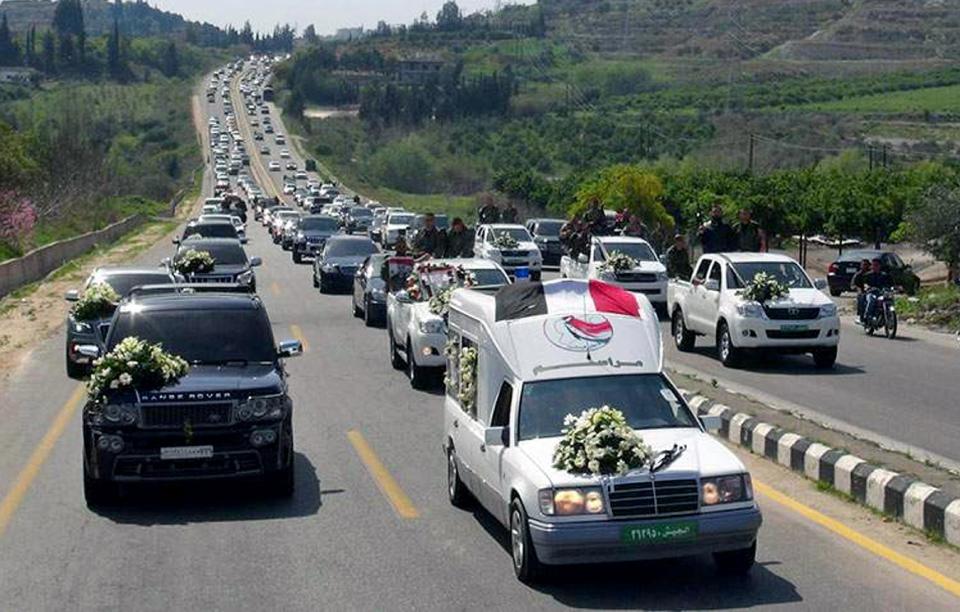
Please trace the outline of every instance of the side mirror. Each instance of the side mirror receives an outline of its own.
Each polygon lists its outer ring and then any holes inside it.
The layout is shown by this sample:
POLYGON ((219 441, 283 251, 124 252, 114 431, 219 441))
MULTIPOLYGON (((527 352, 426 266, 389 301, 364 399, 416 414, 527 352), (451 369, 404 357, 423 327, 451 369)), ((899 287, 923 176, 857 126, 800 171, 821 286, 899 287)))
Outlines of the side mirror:
POLYGON ((289 358, 301 356, 303 352, 302 343, 298 340, 286 340, 280 342, 277 351, 277 356, 280 358, 289 358))
POLYGON ((172 263, 172 259, 168 257, 167 258, 163 258, 160 263, 161 268, 162 267, 171 267, 172 263))
POLYGON ((716 432, 720 430, 722 426, 722 420, 720 416, 716 415, 703 414, 698 417, 705 430, 712 432, 716 432))
POLYGON ((704 284, 705 289, 709 291, 720 291, 720 282, 714 279, 709 279, 704 284))
POLYGON ((484 444, 487 446, 507 446, 509 442, 509 427, 491 427, 484 430, 484 444))
POLYGON ((589 259, 587 255, 582 253, 577 256, 577 259, 578 263, 583 264, 587 264, 589 263, 589 259))
POLYGON ((246 237, 240 237, 239 240, 242 245, 244 245, 248 243, 248 238, 246 237))
POLYGON ((76 352, 83 356, 88 358, 92 360, 97 359, 101 356, 100 348, 96 345, 78 345, 76 348, 76 352))
POLYGON ((813 282, 817 290, 823 291, 827 289, 828 285, 826 279, 822 278, 818 278, 813 282))
POLYGON ((77 302, 79 299, 79 290, 70 290, 65 293, 64 299, 69 302, 77 302))
POLYGON ((171 240, 172 244, 176 245, 180 245, 181 243, 181 239, 176 237, 171 240))
POLYGON ((413 302, 413 301, 408 292, 404 290, 400 290, 402 291, 397 291, 394 296, 398 303, 409 304, 413 302))
POLYGON ((249 263, 251 268, 256 267, 260 267, 262 264, 262 259, 259 257, 254 257, 250 259, 249 263))

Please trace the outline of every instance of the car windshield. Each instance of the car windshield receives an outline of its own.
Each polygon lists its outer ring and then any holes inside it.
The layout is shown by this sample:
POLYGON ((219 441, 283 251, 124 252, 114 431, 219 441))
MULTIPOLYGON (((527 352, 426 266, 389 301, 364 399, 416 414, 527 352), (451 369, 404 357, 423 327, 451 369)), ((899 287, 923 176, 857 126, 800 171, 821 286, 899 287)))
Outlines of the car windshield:
POLYGON ((182 254, 191 249, 199 251, 206 251, 213 257, 216 265, 242 265, 247 263, 247 259, 246 254, 243 249, 239 244, 221 244, 193 245, 186 243, 179 254, 182 254))
POLYGON ((528 242, 532 240, 526 228, 519 227, 517 228, 501 228, 494 230, 491 234, 494 240, 502 236, 509 236, 519 242, 528 242))
POLYGON ((356 217, 372 217, 373 213, 369 209, 357 207, 358 208, 352 208, 350 211, 351 216, 356 217))
POLYGON ((542 221, 537 223, 537 234, 541 236, 559 236, 560 231, 564 223, 559 221, 542 221))
POLYGON ((789 288, 812 288, 810 280, 799 265, 793 262, 745 262, 732 265, 736 273, 730 281, 736 286, 730 288, 744 288, 745 284, 753 280, 757 274, 764 273, 775 278, 780 283, 785 285, 789 288))
POLYGON ((122 296, 126 295, 135 287, 148 285, 167 284, 172 283, 173 279, 167 273, 152 273, 118 274, 112 275, 108 274, 96 277, 92 281, 93 283, 104 282, 113 288, 116 292, 122 296))
POLYGON ((611 255, 614 253, 621 253, 628 256, 637 261, 644 262, 653 262, 658 261, 657 257, 650 246, 644 243, 624 242, 613 242, 604 244, 607 253, 611 255))
POLYGON ((388 223, 390 225, 408 225, 412 224, 415 218, 414 214, 394 214, 389 216, 388 223))
POLYGON ((333 240, 329 242, 325 252, 325 257, 343 257, 366 256, 377 252, 377 247, 371 240, 333 240))
POLYGON ((522 391, 518 419, 518 440, 527 440, 562 436, 565 417, 569 414, 578 415, 586 409, 607 405, 622 411, 628 424, 635 429, 649 429, 679 427, 698 427, 696 420, 677 395, 660 374, 638 374, 564 379, 525 383, 522 391))
POLYGON ((205 223, 189 226, 184 230, 184 238, 192 236, 200 236, 208 238, 237 238, 236 228, 230 223, 205 223))
POLYGON ((338 228, 336 220, 328 218, 304 218, 300 223, 300 229, 307 231, 321 231, 336 232, 338 228))
POLYGON ((133 336, 151 343, 161 343, 164 350, 181 357, 191 363, 216 363, 226 361, 271 362, 275 360, 274 340, 267 315, 262 309, 222 310, 205 309, 137 312, 122 309, 111 332, 111 348, 124 337, 133 336))
POLYGON ((480 287, 501 286, 509 284, 509 280, 501 270, 495 269, 478 269, 469 271, 474 275, 475 281, 474 286, 480 287))

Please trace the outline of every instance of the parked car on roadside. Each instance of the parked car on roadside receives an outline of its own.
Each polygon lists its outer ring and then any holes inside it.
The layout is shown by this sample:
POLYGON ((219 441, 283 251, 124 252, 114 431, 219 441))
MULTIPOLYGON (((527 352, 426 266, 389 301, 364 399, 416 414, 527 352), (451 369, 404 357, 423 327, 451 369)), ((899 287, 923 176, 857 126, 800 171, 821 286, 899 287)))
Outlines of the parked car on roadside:
POLYGON ((920 279, 909 264, 906 264, 898 254, 892 251, 868 249, 847 251, 831 263, 828 268, 827 280, 829 287, 830 294, 836 297, 846 292, 856 290, 852 285, 853 278, 860 268, 860 262, 865 259, 871 261, 876 258, 880 259, 882 270, 890 275, 895 285, 902 288, 907 295, 914 295, 920 288, 920 279))

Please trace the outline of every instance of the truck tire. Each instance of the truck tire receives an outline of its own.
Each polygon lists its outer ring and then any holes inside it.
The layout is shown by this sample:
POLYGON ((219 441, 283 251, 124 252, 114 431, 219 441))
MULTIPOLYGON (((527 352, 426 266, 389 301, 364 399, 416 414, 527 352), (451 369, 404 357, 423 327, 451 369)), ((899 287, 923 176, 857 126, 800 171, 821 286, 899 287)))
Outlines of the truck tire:
POLYGON ((68 357, 66 360, 66 371, 68 378, 75 380, 81 380, 89 374, 89 368, 82 364, 73 363, 68 357))
POLYGON ((755 563, 757 545, 756 541, 749 547, 744 549, 738 550, 715 553, 713 555, 715 563, 719 571, 725 574, 732 575, 743 575, 749 572, 755 563))
POLYGON ((691 332, 686 328, 682 311, 678 308, 674 313, 672 321, 672 333, 675 343, 677 349, 682 352, 688 352, 694 349, 695 343, 695 334, 691 332))
POLYGON ((731 333, 728 325, 725 321, 721 321, 718 327, 717 336, 717 350, 722 364, 726 367, 737 367, 740 363, 742 359, 742 353, 741 349, 736 348, 733 342, 731 333))
POLYGON ((832 348, 818 349, 813 352, 813 359, 816 367, 826 369, 832 368, 836 362, 838 351, 838 347, 830 347, 832 348))

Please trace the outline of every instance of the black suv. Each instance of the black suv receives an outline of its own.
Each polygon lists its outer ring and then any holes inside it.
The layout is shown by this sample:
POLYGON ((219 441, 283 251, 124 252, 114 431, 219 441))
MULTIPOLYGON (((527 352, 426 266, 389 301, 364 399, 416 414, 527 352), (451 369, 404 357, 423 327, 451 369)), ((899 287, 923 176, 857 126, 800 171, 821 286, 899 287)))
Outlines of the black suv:
POLYGON ((104 403, 87 403, 83 411, 84 490, 88 505, 106 504, 115 499, 121 484, 206 479, 259 479, 267 493, 280 496, 292 495, 294 484, 292 409, 283 359, 300 355, 302 348, 297 340, 275 344, 270 321, 260 298, 249 294, 211 293, 181 293, 174 290, 168 293, 136 295, 124 302, 115 312, 106 344, 107 352, 128 336, 163 345, 164 350, 184 358, 191 366, 186 376, 162 389, 107 393, 104 403))

